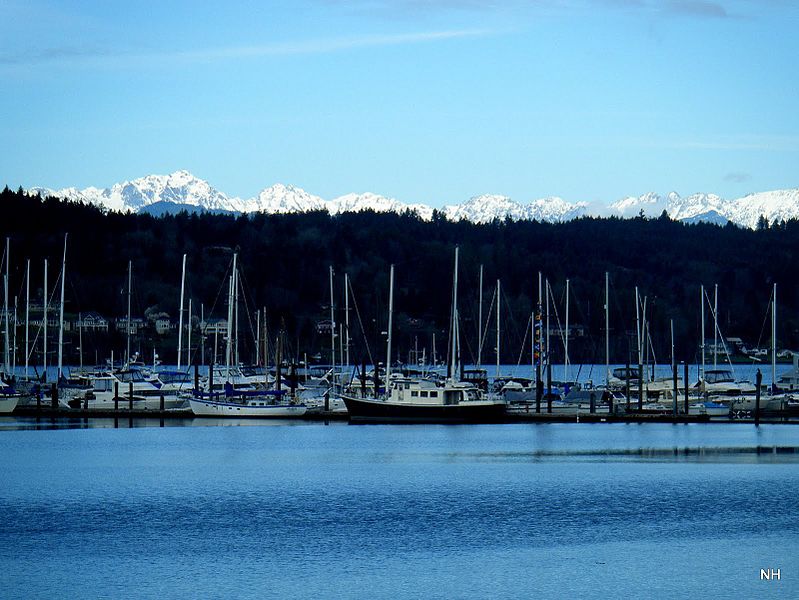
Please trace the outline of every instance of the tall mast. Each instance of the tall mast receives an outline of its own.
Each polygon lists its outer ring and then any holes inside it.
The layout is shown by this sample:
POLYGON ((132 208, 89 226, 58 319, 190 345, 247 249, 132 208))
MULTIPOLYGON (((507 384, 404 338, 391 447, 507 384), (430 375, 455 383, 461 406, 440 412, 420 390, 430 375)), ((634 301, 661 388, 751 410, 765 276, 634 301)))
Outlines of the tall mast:
POLYGON ((478 348, 477 367, 479 370, 481 363, 482 350, 483 342, 482 336, 483 334, 482 314, 483 306, 483 266, 481 263, 479 273, 479 290, 478 313, 478 348))
MULTIPOLYGON (((642 347, 641 340, 642 336, 640 315, 640 311, 639 294, 638 288, 636 285, 635 290, 636 318, 637 352, 638 350, 638 365, 641 366, 643 362, 642 347)), ((639 377, 644 376, 639 371, 639 377)))
POLYGON ((387 346, 386 371, 386 393, 388 396, 389 382, 391 371, 392 331, 393 325, 393 304, 394 282, 394 266, 392 263, 390 270, 389 310, 387 346))
POLYGON ((132 276, 132 260, 129 260, 128 279, 128 290, 127 323, 127 344, 126 353, 127 351, 126 360, 129 369, 131 364, 130 344, 131 322, 131 298, 132 276))
POLYGON ((4 372, 10 376, 10 362, 9 317, 9 304, 8 297, 10 266, 10 238, 7 238, 5 257, 6 259, 6 267, 4 277, 4 372))
POLYGON ((717 368, 718 344, 718 284, 714 284, 714 306, 713 310, 714 318, 714 350, 713 354, 714 358, 714 369, 717 368))
POLYGON ((30 305, 30 261, 28 258, 26 265, 26 309, 25 332, 25 379, 27 380, 29 376, 29 327, 30 305))
POLYGON ((192 323, 192 300, 193 299, 189 298, 188 309, 188 320, 187 343, 187 357, 186 364, 188 368, 192 363, 191 356, 191 345, 192 323))
POLYGON ((18 300, 15 295, 14 309, 13 330, 12 357, 12 362, 11 373, 15 373, 16 371, 17 340, 18 318, 18 300))
POLYGON ((542 367, 542 337, 541 333, 542 305, 542 274, 539 270, 538 275, 538 296, 536 310, 534 329, 534 347, 536 354, 534 357, 536 373, 536 396, 539 401, 542 378, 541 365, 542 367))
POLYGON ((455 263, 453 283, 453 297, 452 320, 451 326, 452 330, 451 367, 450 377, 453 381, 458 378, 460 369, 458 351, 458 316, 457 309, 458 275, 458 268, 459 246, 455 247, 455 263))
POLYGON ((204 315, 204 303, 201 303, 201 315, 200 319, 201 325, 201 339, 200 337, 201 345, 201 364, 205 365, 205 341, 207 326, 205 322, 204 315))
POLYGON ((565 322, 564 351, 564 383, 569 381, 568 373, 569 359, 568 349, 569 331, 569 279, 566 279, 566 299, 565 322))
POLYGON ((777 285, 775 282, 773 286, 772 321, 772 384, 771 389, 773 395, 776 391, 776 303, 777 285))
POLYGON ((229 382, 230 376, 230 369, 232 358, 232 338, 233 332, 232 323, 234 315, 234 295, 235 275, 237 267, 237 253, 234 253, 232 274, 230 278, 229 287, 228 315, 227 328, 226 364, 226 381, 229 382))
POLYGON ((59 328, 59 340, 58 363, 58 374, 57 381, 60 382, 63 372, 63 345, 64 323, 64 311, 65 289, 66 267, 67 234, 65 234, 61 276, 60 303, 59 328))
POLYGON ((261 314, 260 310, 256 310, 256 346, 255 365, 261 365, 260 357, 261 337, 261 314))
POLYGON ((180 295, 179 318, 178 339, 177 362, 177 370, 181 371, 182 338, 183 340, 183 316, 184 298, 187 254, 184 253, 182 261, 181 291, 180 295))
POLYGON ((606 334, 605 336, 606 372, 605 385, 608 386, 610 375, 610 370, 609 363, 610 365, 609 354, 610 349, 609 332, 609 275, 607 271, 605 274, 605 329, 606 334))
POLYGON ((705 301, 704 285, 702 285, 700 289, 701 324, 701 343, 700 347, 701 353, 701 369, 700 378, 703 382, 705 378, 705 301))
POLYGON ((331 356, 332 378, 332 382, 335 383, 335 354, 336 350, 335 345, 335 323, 333 281, 334 274, 332 265, 329 265, 329 272, 330 302, 330 315, 331 345, 331 356))
POLYGON ((238 270, 236 269, 233 274, 234 308, 235 314, 234 312, 233 346, 234 352, 233 357, 235 366, 238 367, 240 364, 238 334, 240 324, 239 315, 239 279, 238 270))
POLYGON ((47 382, 47 340, 48 318, 49 290, 48 292, 48 263, 47 259, 44 259, 44 304, 43 311, 44 309, 43 328, 43 373, 44 381, 47 382))
POLYGON ((345 335, 346 369, 348 372, 350 363, 350 348, 349 315, 349 282, 348 275, 346 272, 344 276, 345 286, 345 335))
POLYGON ((498 278, 497 283, 497 317, 496 330, 497 328, 496 337, 496 377, 499 377, 500 373, 500 324, 500 308, 501 304, 500 302, 501 292, 500 281, 498 278))
POLYGON ((79 325, 78 329, 79 337, 79 362, 81 373, 83 370, 83 355, 82 334, 83 324, 82 319, 82 315, 83 314, 79 313, 78 320, 79 325))

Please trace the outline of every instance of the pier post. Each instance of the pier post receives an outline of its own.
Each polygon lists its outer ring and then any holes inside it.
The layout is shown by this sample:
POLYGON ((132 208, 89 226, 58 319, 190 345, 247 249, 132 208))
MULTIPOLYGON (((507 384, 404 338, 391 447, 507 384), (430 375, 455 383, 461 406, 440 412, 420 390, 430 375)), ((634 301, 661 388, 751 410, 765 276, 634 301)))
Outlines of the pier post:
POLYGON ((377 398, 379 397, 379 390, 380 382, 379 369, 379 365, 375 363, 374 370, 374 397, 377 398))
POLYGON ((276 374, 275 391, 280 392, 282 388, 282 367, 282 362, 281 349, 280 338, 278 338, 276 342, 276 357, 275 361, 276 369, 276 374))
MULTIPOLYGON (((199 388, 199 365, 195 360, 194 365, 194 388, 195 392, 200 389, 199 388)), ((163 411, 163 407, 162 405, 162 409, 163 411)))
POLYGON ((212 397, 211 394, 213 393, 214 383, 214 365, 212 364, 209 368, 208 389, 209 397, 213 398, 212 397))
POLYGON ((290 395, 293 400, 295 398, 297 385, 296 364, 292 362, 289 368, 289 375, 290 395))
POLYGON ((163 393, 161 393, 160 396, 160 411, 163 413, 165 409, 165 398, 163 393))
POLYGON ((114 410, 117 411, 119 410, 119 382, 115 380, 114 385, 114 410))
POLYGON ((638 393, 638 410, 641 411, 643 410, 644 395, 643 388, 643 381, 644 377, 643 366, 639 361, 639 366, 638 393))
POLYGON ((608 411, 609 416, 612 416, 614 413, 614 399, 613 394, 610 390, 606 390, 605 393, 606 395, 607 393, 608 411))
POLYGON ((41 390, 39 390, 36 395, 37 401, 37 411, 41 411, 42 406, 41 403, 41 399, 42 393, 41 395, 41 390))
POLYGON ((596 403, 595 405, 596 397, 595 392, 592 391, 590 394, 590 414, 595 414, 596 410, 596 403))
POLYGON ((83 406, 84 410, 88 411, 88 407, 89 401, 88 397, 84 397, 84 399, 83 406))
POLYGON ((329 412, 329 389, 325 392, 324 397, 324 408, 325 412, 329 412))
POLYGON ((678 386, 678 370, 677 366, 676 361, 672 363, 673 389, 673 416, 677 417, 678 413, 678 395, 679 391, 678 386))
POLYGON ((550 360, 548 355, 547 360, 547 369, 546 367, 547 375, 547 395, 546 393, 547 401, 547 413, 552 413, 552 378, 551 365, 550 360))
POLYGON ((58 408, 58 390, 57 386, 54 382, 51 386, 51 408, 55 410, 58 408))
POLYGON ((360 376, 361 390, 361 398, 367 398, 366 389, 366 382, 367 378, 366 371, 366 364, 365 359, 362 359, 361 364, 360 376))
POLYGON ((626 411, 629 412, 631 402, 630 395, 630 363, 628 358, 626 365, 625 387, 626 405, 626 411))
POLYGON ((684 364, 684 383, 685 393, 684 406, 685 414, 688 415, 689 413, 689 366, 687 360, 684 364))
POLYGON ((759 368, 756 374, 756 399, 754 416, 756 428, 759 426, 760 418, 760 404, 761 394, 762 374, 759 368))
POLYGON ((129 381, 129 388, 128 393, 129 391, 129 410, 132 411, 133 409, 133 380, 129 381))

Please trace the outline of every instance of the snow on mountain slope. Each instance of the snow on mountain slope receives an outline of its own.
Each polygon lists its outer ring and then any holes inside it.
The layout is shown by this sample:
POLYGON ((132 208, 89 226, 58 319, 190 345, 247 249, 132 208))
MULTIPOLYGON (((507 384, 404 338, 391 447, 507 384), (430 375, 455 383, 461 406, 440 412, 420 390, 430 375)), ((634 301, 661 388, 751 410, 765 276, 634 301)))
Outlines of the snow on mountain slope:
POLYGON ((488 223, 496 219, 510 218, 514 220, 520 220, 526 217, 523 206, 506 196, 487 194, 471 197, 473 198, 461 204, 445 206, 444 211, 447 218, 452 221, 467 220, 476 223, 488 223))
POLYGON ((300 188, 290 185, 276 184, 262 190, 256 198, 248 200, 240 201, 238 211, 243 212, 252 212, 261 211, 271 214, 283 213, 306 212, 326 209, 326 202, 321 198, 311 194, 300 188))
POLYGON ((766 217, 770 223, 778 222, 794 218, 799 218, 799 188, 756 193, 748 195, 730 202, 725 216, 730 220, 740 225, 751 228, 756 228, 761 215, 766 217))
MULTIPOLYGON (((645 216, 655 219, 665 210, 672 219, 690 222, 734 223, 751 228, 756 227, 761 215, 772 223, 799 217, 799 189, 785 189, 751 194, 734 200, 726 200, 715 194, 698 193, 683 197, 673 191, 664 197, 654 192, 626 197, 607 205, 589 205, 584 202, 572 203, 555 196, 521 203, 503 195, 486 194, 475 196, 465 202, 444 207, 443 212, 450 221, 466 220, 476 223, 489 223, 495 219, 532 220, 559 222, 590 214, 605 216, 636 217, 643 211, 645 216)), ((71 187, 58 190, 35 187, 28 191, 98 205, 111 210, 136 212, 155 204, 162 211, 174 211, 185 205, 201 210, 238 212, 293 213, 326 210, 331 214, 369 210, 401 213, 409 209, 428 221, 432 217, 433 209, 425 204, 409 204, 373 193, 347 194, 328 201, 292 185, 276 184, 262 190, 256 197, 247 199, 232 198, 185 170, 180 170, 168 175, 151 175, 117 184, 105 189, 90 187, 81 190, 71 187)))

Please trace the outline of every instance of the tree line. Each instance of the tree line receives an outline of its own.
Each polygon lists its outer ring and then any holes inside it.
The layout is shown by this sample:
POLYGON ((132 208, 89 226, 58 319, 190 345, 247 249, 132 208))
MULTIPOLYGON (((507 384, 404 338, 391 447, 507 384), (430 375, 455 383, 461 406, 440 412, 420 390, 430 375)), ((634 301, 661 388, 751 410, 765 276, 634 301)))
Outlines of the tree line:
MULTIPOLYGON (((10 296, 23 304, 26 259, 32 261, 31 295, 42 297, 42 261, 49 257, 51 267, 50 296, 60 265, 64 234, 68 232, 66 295, 68 313, 96 311, 110 318, 126 314, 128 261, 132 261, 134 314, 164 312, 177 322, 182 255, 187 254, 186 298, 193 298, 194 316, 227 317, 227 281, 233 252, 237 252, 244 292, 240 305, 242 352, 252 352, 256 310, 265 309, 267 330, 273 346, 280 331, 285 353, 330 361, 330 335, 322 323, 330 317, 329 269, 332 265, 336 327, 345 321, 344 274, 351 280, 350 319, 351 357, 356 362, 370 354, 383 361, 387 320, 390 264, 395 264, 394 355, 405 361, 416 347, 430 358, 434 333, 438 358, 445 358, 449 332, 454 248, 460 247, 459 291, 462 355, 467 362, 495 363, 496 336, 492 301, 497 279, 501 280, 501 362, 530 364, 530 320, 538 299, 538 273, 549 282, 551 293, 550 323, 553 330, 565 326, 565 279, 569 279, 569 324, 574 325, 569 342, 570 362, 604 362, 605 272, 610 277, 611 362, 623 362, 637 353, 635 289, 646 302, 651 351, 661 363, 670 361, 672 320, 678 360, 699 361, 700 285, 707 286, 712 304, 713 285, 719 285, 719 329, 724 336, 742 338, 749 346, 770 344, 769 303, 773 282, 778 284, 778 348, 799 348, 799 299, 794 283, 799 275, 799 223, 791 221, 769 226, 765 221, 755 231, 731 225, 685 224, 667 218, 581 218, 563 223, 499 220, 483 225, 448 221, 439 211, 427 222, 412 214, 348 213, 332 216, 327 213, 223 215, 185 212, 157 217, 109 211, 90 205, 5 189, 0 193, 0 235, 11 238, 10 296), (481 264, 484 276, 482 327, 478 327, 478 283, 481 264), (482 351, 478 347, 479 329, 486 335, 482 351)), ((144 355, 154 347, 165 361, 175 362, 174 340, 153 335, 136 341, 144 355)), ((121 347, 119 336, 111 335, 88 341, 101 356, 121 347)), ((563 360, 561 338, 552 338, 553 361, 563 360)), ((708 312, 708 335, 713 338, 712 321, 708 312)))

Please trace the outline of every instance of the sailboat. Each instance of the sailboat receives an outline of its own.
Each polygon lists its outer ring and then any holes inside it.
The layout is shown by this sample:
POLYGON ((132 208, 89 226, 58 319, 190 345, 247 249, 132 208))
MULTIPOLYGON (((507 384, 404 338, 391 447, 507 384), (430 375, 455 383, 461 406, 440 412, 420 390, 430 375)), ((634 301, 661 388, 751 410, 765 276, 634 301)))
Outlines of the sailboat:
POLYGON ((226 362, 222 391, 216 392, 210 384, 208 392, 196 388, 188 398, 192 412, 197 416, 208 417, 234 417, 285 418, 303 416, 307 410, 306 405, 285 399, 285 390, 267 390, 238 388, 234 387, 234 372, 238 372, 232 364, 234 352, 233 341, 236 332, 233 327, 234 313, 234 306, 236 302, 238 285, 237 262, 237 254, 234 254, 232 272, 229 288, 227 331, 226 362))
POLYGON ((460 363, 457 298, 458 262, 458 250, 456 246, 451 328, 452 334, 451 358, 448 377, 442 382, 427 379, 391 376, 391 363, 394 268, 392 264, 390 277, 389 314, 386 371, 386 393, 373 398, 342 394, 352 422, 369 422, 410 423, 429 422, 444 423, 501 421, 505 416, 506 402, 498 398, 486 398, 477 386, 459 379, 460 363))

